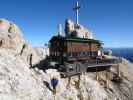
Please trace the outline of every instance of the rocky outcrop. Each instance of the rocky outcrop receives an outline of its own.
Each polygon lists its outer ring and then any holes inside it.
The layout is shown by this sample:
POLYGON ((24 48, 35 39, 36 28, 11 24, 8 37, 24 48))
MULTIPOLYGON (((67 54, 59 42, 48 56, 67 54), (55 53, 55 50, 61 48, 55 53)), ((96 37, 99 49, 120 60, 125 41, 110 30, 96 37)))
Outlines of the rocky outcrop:
POLYGON ((21 33, 19 29, 16 25, 11 23, 4 19, 1 19, 0 22, 0 47, 8 49, 12 50, 11 49, 17 52, 18 52, 18 51, 24 43, 24 41, 21 35, 21 33))
POLYGON ((44 90, 43 89, 43 85, 44 87, 42 80, 40 80, 36 74, 31 70, 28 68, 30 67, 29 64, 24 61, 22 57, 17 56, 17 57, 14 56, 11 51, 7 52, 3 51, 5 50, 0 50, 0 100, 40 100, 42 98, 44 90))
POLYGON ((0 49, 5 49, 5 52, 13 52, 13 55, 17 56, 21 56, 25 61, 26 62, 28 62, 29 64, 30 60, 29 62, 31 54, 33 55, 32 58, 32 64, 37 64, 35 63, 39 62, 40 59, 35 50, 28 44, 26 42, 23 38, 22 33, 18 27, 14 24, 4 19, 0 19, 0 49))
POLYGON ((42 58, 39 54, 37 50, 31 47, 23 38, 21 30, 13 23, 10 22, 4 19, 0 19, 0 100, 40 100, 45 97, 44 92, 45 94, 45 90, 43 89, 47 88, 43 85, 43 81, 40 76, 38 69, 30 69, 31 65, 37 64, 42 58))
POLYGON ((47 47, 43 48, 34 48, 34 49, 39 57, 41 58, 39 59, 45 59, 47 55, 48 57, 49 53, 49 48, 45 48, 47 47))

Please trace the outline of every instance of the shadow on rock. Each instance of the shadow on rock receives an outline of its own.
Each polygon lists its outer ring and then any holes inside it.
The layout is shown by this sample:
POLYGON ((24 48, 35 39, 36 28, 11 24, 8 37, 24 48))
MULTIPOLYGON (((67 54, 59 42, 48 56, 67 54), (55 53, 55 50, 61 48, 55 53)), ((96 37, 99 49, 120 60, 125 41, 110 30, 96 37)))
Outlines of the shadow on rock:
POLYGON ((51 91, 53 91, 50 86, 48 82, 47 81, 43 81, 43 84, 51 91))
POLYGON ((45 69, 46 70, 54 67, 50 66, 50 62, 49 64, 50 60, 51 59, 47 56, 46 58, 42 60, 38 63, 32 66, 29 67, 32 68, 37 68, 44 71, 45 73, 45 69))

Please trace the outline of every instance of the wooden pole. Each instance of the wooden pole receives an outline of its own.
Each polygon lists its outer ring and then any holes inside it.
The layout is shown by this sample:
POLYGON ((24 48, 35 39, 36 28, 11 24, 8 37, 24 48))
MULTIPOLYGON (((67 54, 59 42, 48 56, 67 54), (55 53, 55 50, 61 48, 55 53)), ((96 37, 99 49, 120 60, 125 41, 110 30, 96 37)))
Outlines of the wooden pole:
POLYGON ((106 88, 110 87, 107 85, 109 84, 108 79, 108 69, 106 69, 106 88))
POLYGON ((118 77, 120 77, 120 73, 119 64, 118 62, 117 71, 118 77))
POLYGON ((68 80, 67 88, 69 88, 71 80, 71 75, 70 77, 69 75, 68 80))
POLYGON ((96 68, 96 78, 97 82, 99 79, 97 70, 97 66, 96 68))
POLYGON ((83 81, 85 85, 86 79, 86 72, 83 72, 83 81))
MULTIPOLYGON (((97 82, 99 79, 97 70, 97 66, 96 68, 96 78, 97 82)), ((96 64, 98 64, 98 60, 96 58, 96 64)))
POLYGON ((78 76, 78 89, 80 86, 80 81, 81 77, 80 79, 80 73, 78 76))
POLYGON ((54 94, 53 97, 54 95, 54 100, 56 100, 56 96, 54 94))
POLYGON ((85 78, 86 72, 83 73, 84 80, 85 82, 85 78))

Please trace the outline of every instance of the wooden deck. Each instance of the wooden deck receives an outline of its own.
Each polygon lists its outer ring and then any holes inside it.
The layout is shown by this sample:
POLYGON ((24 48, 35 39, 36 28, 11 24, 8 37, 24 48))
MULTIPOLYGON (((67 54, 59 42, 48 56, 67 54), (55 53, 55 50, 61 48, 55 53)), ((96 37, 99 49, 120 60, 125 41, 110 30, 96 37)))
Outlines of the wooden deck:
POLYGON ((117 66, 119 64, 106 64, 102 63, 104 64, 100 64, 88 65, 89 69, 91 67, 100 67, 103 66, 101 67, 112 66, 117 66))
POLYGON ((98 64, 94 63, 96 64, 81 64, 79 65, 83 67, 80 67, 79 71, 65 72, 62 73, 61 71, 61 73, 67 76, 67 77, 74 76, 80 74, 84 72, 98 72, 107 70, 111 67, 114 66, 112 67, 116 67, 119 65, 116 63, 117 64, 113 63, 115 64, 111 63, 104 63, 98 64))
POLYGON ((113 66, 116 66, 117 68, 118 64, 94 64, 96 65, 92 65, 88 66, 87 71, 88 72, 98 72, 106 70, 113 66))

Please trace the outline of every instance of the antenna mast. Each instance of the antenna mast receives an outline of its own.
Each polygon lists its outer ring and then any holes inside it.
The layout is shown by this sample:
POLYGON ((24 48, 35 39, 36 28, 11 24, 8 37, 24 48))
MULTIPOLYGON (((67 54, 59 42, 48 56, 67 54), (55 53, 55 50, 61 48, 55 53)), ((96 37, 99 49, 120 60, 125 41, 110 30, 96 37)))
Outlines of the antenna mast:
POLYGON ((79 8, 80 10, 79 2, 77 0, 76 5, 73 9, 74 9, 75 12, 76 10, 76 24, 79 25, 79 8))
POLYGON ((58 24, 58 35, 61 35, 62 33, 62 25, 60 24, 58 24))

